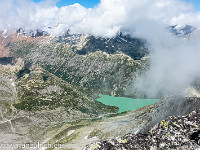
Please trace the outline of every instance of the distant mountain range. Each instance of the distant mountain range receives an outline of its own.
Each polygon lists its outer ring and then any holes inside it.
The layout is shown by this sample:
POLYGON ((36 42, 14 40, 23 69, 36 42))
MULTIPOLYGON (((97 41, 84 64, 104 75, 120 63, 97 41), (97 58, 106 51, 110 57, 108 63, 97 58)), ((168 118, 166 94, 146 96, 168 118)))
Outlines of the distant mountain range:
POLYGON ((179 37, 186 37, 190 35, 194 32, 198 30, 198 29, 192 26, 188 25, 187 25, 183 27, 179 27, 178 25, 173 25, 175 26, 170 26, 169 28, 171 32, 175 35, 179 37))

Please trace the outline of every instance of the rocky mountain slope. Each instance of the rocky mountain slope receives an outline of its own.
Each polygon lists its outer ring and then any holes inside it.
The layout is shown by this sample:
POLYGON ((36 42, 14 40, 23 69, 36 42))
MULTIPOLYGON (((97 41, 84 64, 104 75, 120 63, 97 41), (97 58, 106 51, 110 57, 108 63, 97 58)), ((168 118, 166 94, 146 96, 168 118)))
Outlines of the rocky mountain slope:
MULTIPOLYGON (((68 34, 62 37, 41 37, 39 41, 37 37, 34 39, 30 37, 24 40, 14 40, 10 43, 9 47, 10 51, 10 56, 22 58, 31 62, 31 63, 39 65, 51 73, 64 80, 71 84, 82 87, 82 88, 86 94, 96 96, 100 93, 103 94, 108 94, 118 96, 125 96, 126 87, 135 79, 136 73, 140 73, 145 70, 148 66, 148 54, 147 49, 143 40, 139 39, 131 38, 130 36, 126 36, 120 35, 115 38, 110 39, 102 38, 96 38, 92 36, 88 35, 70 35, 68 34), (137 54, 137 58, 133 56, 137 54)), ((135 95, 128 95, 133 97, 135 95)))
MULTIPOLYGON (((0 124, 2 130, 0 135, 5 141, 14 142, 20 142, 21 138, 25 142, 36 142, 56 144, 63 144, 63 149, 71 149, 78 150, 83 148, 87 144, 123 137, 117 144, 111 144, 114 142, 104 142, 112 148, 132 145, 122 144, 125 139, 128 143, 132 142, 139 137, 143 141, 144 134, 147 133, 148 141, 152 138, 151 128, 158 123, 169 116, 180 115, 178 116, 186 115, 199 108, 198 99, 192 98, 199 95, 199 84, 195 81, 190 89, 187 97, 179 96, 172 96, 164 98, 157 104, 146 106, 135 111, 126 112, 121 114, 116 114, 118 109, 116 107, 106 106, 94 100, 100 93, 118 96, 136 97, 135 93, 127 93, 126 91, 130 84, 134 82, 136 75, 141 74, 149 68, 148 50, 145 40, 130 37, 130 36, 120 34, 111 39, 79 34, 74 35, 68 34, 58 37, 50 36, 40 31, 36 32, 33 36, 27 34, 21 29, 15 34, 9 34, 6 32, 2 32, 1 37, 3 42, 0 44, 10 57, 0 58, 0 80, 1 120, 0 124), (141 133, 138 135, 133 135, 137 133, 141 133)), ((160 132, 157 138, 161 139, 160 132)), ((105 145, 99 144, 106 149, 105 145)))
POLYGON ((105 105, 90 98, 80 91, 78 87, 73 86, 38 66, 32 65, 28 62, 25 62, 21 59, 9 58, 0 58, 1 62, 0 67, 0 72, 1 76, 0 81, 0 101, 1 105, 0 110, 1 116, 1 120, 0 124, 1 128, 0 136, 4 139, 6 138, 6 142, 20 142, 21 138, 23 138, 25 142, 32 142, 36 140, 40 140, 41 136, 46 133, 46 129, 50 128, 58 123, 71 122, 82 119, 82 118, 86 119, 97 118, 101 116, 107 115, 118 112, 118 108, 105 105))

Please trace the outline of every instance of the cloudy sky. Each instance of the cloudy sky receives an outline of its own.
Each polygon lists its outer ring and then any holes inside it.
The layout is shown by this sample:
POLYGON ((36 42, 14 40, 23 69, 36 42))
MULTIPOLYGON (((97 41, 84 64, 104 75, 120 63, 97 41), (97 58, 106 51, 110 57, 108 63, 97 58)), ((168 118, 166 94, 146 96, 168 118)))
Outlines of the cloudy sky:
MULTIPOLYGON (((73 5, 74 3, 78 3, 87 8, 92 8, 99 4, 100 2, 100 0, 60 0, 57 2, 57 6, 60 7, 69 5, 73 5)), ((198 0, 182 0, 184 1, 193 3, 193 4, 195 7, 195 11, 199 11, 200 9, 200 1, 198 0)), ((41 0, 34 0, 34 2, 39 2, 43 0, 41 0)))
POLYGON ((51 27, 55 30, 48 31, 57 34, 61 34, 69 28, 70 28, 72 32, 86 33, 90 33, 99 36, 107 36, 109 37, 114 35, 121 30, 129 30, 132 32, 139 22, 141 25, 144 20, 149 22, 158 21, 165 24, 170 25, 181 24, 179 25, 190 24, 199 28, 200 28, 200 13, 196 11, 195 6, 197 6, 197 0, 193 0, 193 3, 188 1, 180 0, 110 0, 101 0, 100 2, 96 0, 87 0, 89 1, 81 0, 77 1, 67 0, 45 0, 43 1, 35 0, 35 2, 31 0, 0 0, 0 28, 16 28, 35 29, 39 28, 44 30, 48 30, 48 27, 51 27), (75 2, 79 2, 75 4, 75 2), (69 4, 73 4, 69 6, 69 4))
POLYGON ((42 0, 44 1, 36 0, 0 0, 0 29, 8 28, 12 29, 21 27, 27 30, 31 29, 35 29, 39 28, 44 30, 48 30, 48 26, 53 28, 53 30, 49 31, 55 34, 61 34, 69 28, 75 33, 90 33, 99 36, 105 36, 109 37, 115 35, 117 32, 125 30, 132 32, 138 23, 145 24, 141 22, 147 21, 148 22, 158 21, 167 25, 171 25, 180 24, 178 25, 190 24, 200 29, 200 14, 195 6, 198 6, 197 0, 126 0, 100 0, 102 1, 94 0, 80 0, 76 1, 70 0, 42 0))

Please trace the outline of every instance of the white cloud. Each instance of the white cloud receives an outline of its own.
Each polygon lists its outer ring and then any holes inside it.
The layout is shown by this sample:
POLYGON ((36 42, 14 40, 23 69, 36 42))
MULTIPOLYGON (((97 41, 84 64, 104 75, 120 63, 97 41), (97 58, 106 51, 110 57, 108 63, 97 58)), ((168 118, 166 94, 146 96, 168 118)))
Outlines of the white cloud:
POLYGON ((197 13, 188 12, 190 13, 184 13, 178 16, 172 17, 171 22, 171 24, 179 24, 180 26, 184 26, 186 24, 192 25, 198 28, 199 30, 200 28, 200 12, 195 12, 197 13))
MULTIPOLYGON (((160 22, 165 21, 165 23, 174 23, 188 20, 180 17, 193 11, 193 6, 187 3, 183 2, 179 0, 135 0, 101 0, 101 3, 96 7, 92 9, 87 9, 78 4, 58 8, 53 1, 46 1, 39 3, 35 3, 30 0, 0 0, 0 28, 7 28, 9 27, 18 28, 22 27, 28 29, 32 29, 37 28, 44 29, 50 26, 54 26, 58 24, 63 24, 61 31, 70 28, 74 32, 85 33, 89 33, 97 35, 106 36, 112 36, 116 34, 119 30, 129 30, 133 31, 133 27, 135 27, 140 23, 151 20, 159 20, 160 22), (171 22, 171 17, 173 19, 171 22)), ((189 23, 194 23, 191 21, 189 21, 189 23)))

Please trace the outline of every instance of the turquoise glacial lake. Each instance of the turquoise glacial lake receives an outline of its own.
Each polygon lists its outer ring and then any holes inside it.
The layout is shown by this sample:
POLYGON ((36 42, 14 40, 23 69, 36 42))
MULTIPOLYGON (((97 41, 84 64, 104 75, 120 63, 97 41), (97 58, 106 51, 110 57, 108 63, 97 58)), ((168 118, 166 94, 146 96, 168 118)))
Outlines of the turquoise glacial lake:
POLYGON ((136 110, 136 109, 144 107, 144 106, 156 103, 160 101, 160 99, 135 99, 123 97, 115 97, 107 95, 103 95, 99 94, 100 98, 99 98, 96 100, 106 105, 115 106, 117 106, 119 109, 118 113, 119 113, 131 110, 136 110))

